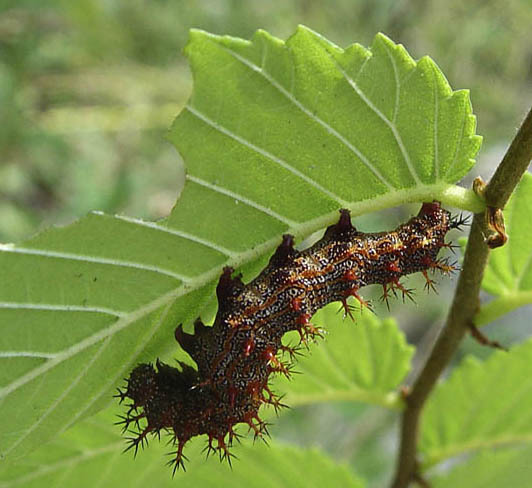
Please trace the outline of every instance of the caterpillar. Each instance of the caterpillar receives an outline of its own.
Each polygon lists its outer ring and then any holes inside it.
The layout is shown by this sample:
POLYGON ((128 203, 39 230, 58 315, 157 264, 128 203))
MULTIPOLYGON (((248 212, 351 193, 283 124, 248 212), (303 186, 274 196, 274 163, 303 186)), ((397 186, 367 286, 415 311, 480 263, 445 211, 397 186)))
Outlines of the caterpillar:
POLYGON ((322 335, 322 330, 309 321, 317 310, 334 301, 341 303, 346 315, 351 315, 352 306, 346 301, 353 296, 363 308, 370 306, 358 292, 363 286, 379 283, 383 288, 383 301, 399 293, 404 297, 411 297, 411 291, 399 281, 402 276, 418 272, 425 276, 427 290, 435 289, 435 281, 427 274, 430 269, 448 273, 457 268, 446 259, 438 259, 439 249, 453 246, 444 240, 448 231, 467 223, 462 217, 452 217, 438 201, 423 204, 418 214, 391 232, 361 233, 352 225, 349 211, 341 208, 339 221, 326 229, 324 236, 312 246, 302 251, 295 250, 293 236, 286 234, 265 268, 254 280, 245 285, 231 267, 225 267, 216 288, 218 311, 212 326, 207 326, 198 318, 194 324, 194 334, 185 333, 181 324, 175 330, 175 339, 197 364, 197 370, 181 361, 176 368, 157 360, 155 364, 141 364, 135 367, 126 380, 127 386, 116 395, 121 402, 129 398, 128 410, 118 423, 133 435, 126 450, 145 446, 149 434, 159 436, 162 430, 169 431, 175 450, 169 463, 175 472, 179 468, 185 469, 184 445, 194 436, 207 435, 206 455, 216 452, 230 463, 233 455, 230 448, 239 435, 234 429, 235 424, 246 423, 257 438, 268 434, 267 425, 259 416, 259 408, 267 403, 277 410, 284 407, 279 396, 271 390, 270 376, 274 374, 291 375, 294 362, 301 346, 322 335), (300 341, 296 346, 283 345, 282 336, 289 331, 299 331, 300 341))

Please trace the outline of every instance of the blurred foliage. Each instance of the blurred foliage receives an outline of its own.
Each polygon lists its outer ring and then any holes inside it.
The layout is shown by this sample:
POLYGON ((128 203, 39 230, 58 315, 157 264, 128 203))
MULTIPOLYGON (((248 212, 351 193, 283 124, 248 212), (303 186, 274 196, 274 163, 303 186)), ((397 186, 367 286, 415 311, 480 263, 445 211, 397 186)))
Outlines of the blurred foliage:
POLYGON ((1 1, 0 21, 0 242, 19 240, 50 224, 68 222, 93 208, 155 219, 167 215, 182 185, 183 175, 179 157, 164 138, 168 126, 186 99, 190 89, 190 77, 181 53, 191 27, 248 38, 260 27, 283 39, 301 22, 343 46, 356 41, 367 46, 377 31, 382 31, 398 42, 404 43, 415 57, 430 54, 447 74, 454 88, 471 87, 473 104, 479 119, 479 132, 487 137, 485 144, 506 143, 521 118, 532 93, 532 45, 528 42, 532 11, 528 0, 491 1, 349 0, 336 0, 325 3, 309 1, 209 0, 146 1, 140 0, 49 0, 41 3, 33 0, 1 1))

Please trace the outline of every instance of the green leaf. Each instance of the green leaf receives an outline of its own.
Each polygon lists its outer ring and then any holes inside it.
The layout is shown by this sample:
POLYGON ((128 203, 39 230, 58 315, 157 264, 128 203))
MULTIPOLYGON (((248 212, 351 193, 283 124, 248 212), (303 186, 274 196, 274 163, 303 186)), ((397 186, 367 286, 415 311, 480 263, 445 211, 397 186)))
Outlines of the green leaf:
MULTIPOLYGON (((352 323, 350 319, 343 320, 338 312, 339 304, 332 304, 313 316, 313 323, 326 329, 325 339, 310 345, 310 353, 299 359, 295 370, 303 374, 294 375, 291 381, 281 377, 276 383, 276 391, 283 393, 287 392, 285 403, 292 406, 321 402, 342 401, 350 401, 370 403, 392 408, 400 408, 400 398, 396 390, 410 369, 410 362, 415 349, 407 344, 404 336, 393 319, 379 320, 371 312, 365 311, 362 315, 356 314, 356 323, 352 323)), ((297 333, 292 337, 296 339, 297 333)))
POLYGON ((442 73, 428 57, 415 63, 403 48, 379 34, 369 51, 356 44, 343 51, 303 26, 285 43, 259 31, 251 42, 193 31, 187 50, 195 80, 194 96, 169 133, 186 160, 188 181, 175 208, 166 221, 153 223, 95 213, 66 228, 49 230, 17 246, 0 246, 0 320, 3 329, 0 338, 0 458, 19 458, 108 403, 114 388, 135 364, 176 350, 172 332, 178 323, 192 321, 211 298, 222 266, 229 265, 243 271, 246 280, 254 276, 287 231, 300 239, 338 220, 338 208, 349 207, 355 215, 407 202, 437 199, 466 209, 479 210, 483 205, 473 192, 453 185, 469 170, 480 144, 466 91, 452 92, 442 73))
POLYGON ((151 440, 149 448, 139 453, 134 460, 132 452, 122 453, 125 443, 119 435, 112 416, 107 411, 80 423, 49 444, 20 461, 0 467, 0 488, 8 488, 18 486, 33 487, 52 486, 101 487, 127 486, 190 487, 196 488, 218 486, 243 487, 247 488, 272 486, 288 488, 334 486, 362 488, 364 484, 344 465, 338 464, 316 449, 306 449, 274 443, 270 446, 260 443, 253 444, 247 441, 234 447, 233 451, 239 459, 234 460, 232 469, 225 463, 221 464, 215 456, 206 460, 202 451, 204 439, 198 439, 187 446, 187 455, 190 459, 186 466, 187 472, 178 471, 172 480, 172 469, 165 465, 169 458, 166 454, 172 449, 156 439, 151 440))
POLYGON ((343 50, 307 28, 301 26, 285 43, 260 30, 250 42, 193 30, 186 50, 194 76, 194 94, 176 120, 169 136, 187 161, 187 179, 214 192, 221 192, 269 210, 269 214, 289 224, 315 219, 342 206, 352 209, 357 214, 368 210, 365 200, 372 199, 372 209, 434 198, 447 202, 478 206, 478 201, 468 192, 451 185, 467 173, 480 146, 481 138, 474 135, 475 124, 466 90, 452 92, 442 73, 430 58, 424 57, 417 64, 401 46, 395 44, 382 34, 376 36, 370 51, 356 44, 343 50))
POLYGON ((471 358, 466 359, 452 374, 450 379, 439 385, 429 399, 423 415, 420 442, 420 450, 423 455, 423 466, 428 467, 449 458, 488 447, 494 447, 532 441, 532 411, 529 407, 532 403, 532 338, 508 352, 498 350, 484 362, 471 358))
POLYGON ((482 306, 475 319, 476 325, 483 325, 519 307, 532 303, 532 221, 530 217, 532 210, 532 174, 526 172, 509 201, 504 211, 506 229, 509 239, 505 246, 493 250, 490 254, 488 265, 485 271, 482 286, 488 292, 496 296, 494 300, 482 306))
POLYGON ((66 429, 74 423, 108 403, 115 387, 127 373, 131 365, 142 360, 150 360, 174 345, 171 339, 176 322, 194 319, 198 307, 210 294, 212 286, 198 286, 191 290, 183 288, 195 275, 209 273, 215 278, 214 268, 225 259, 220 252, 183 237, 177 232, 159 225, 128 219, 94 214, 70 226, 45 232, 19 246, 4 246, 0 255, 0 269, 4 270, 0 286, 0 320, 2 327, 0 338, 0 410, 3 421, 0 430, 2 458, 20 456, 66 429), (182 249, 187 255, 176 254, 175 249, 182 249))
POLYGON ((450 487, 457 488, 529 488, 532 477, 532 464, 530 460, 532 456, 532 445, 525 448, 487 450, 457 466, 448 474, 431 479, 431 485, 435 488, 446 488, 450 487))

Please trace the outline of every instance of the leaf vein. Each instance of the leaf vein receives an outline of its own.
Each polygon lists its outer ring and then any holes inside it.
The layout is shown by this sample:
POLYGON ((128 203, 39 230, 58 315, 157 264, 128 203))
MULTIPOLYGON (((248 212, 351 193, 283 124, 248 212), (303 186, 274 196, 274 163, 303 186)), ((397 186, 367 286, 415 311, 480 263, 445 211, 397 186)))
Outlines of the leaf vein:
POLYGON ((326 361, 329 362, 331 369, 335 374, 340 381, 344 383, 347 387, 349 389, 353 387, 353 382, 343 371, 338 365, 338 363, 332 355, 329 349, 328 345, 324 344, 322 348, 323 352, 323 356, 326 361))
POLYGON ((87 362, 73 381, 72 380, 57 398, 36 421, 34 421, 28 429, 5 451, 5 455, 7 455, 14 449, 44 421, 61 403, 75 386, 78 385, 81 380, 85 376, 92 365, 99 357, 108 345, 112 337, 107 337, 92 357, 87 362))
POLYGON ((397 68, 397 66, 389 49, 389 46, 385 45, 385 51, 390 61, 394 73, 395 83, 395 91, 394 110, 392 119, 392 123, 395 125, 399 108, 400 93, 401 85, 397 68))
POLYGON ((227 48, 221 48, 248 67, 261 75, 277 89, 281 93, 312 120, 325 128, 327 132, 335 137, 339 140, 352 152, 359 158, 362 162, 390 191, 395 188, 369 160, 365 155, 341 134, 335 129, 313 113, 300 102, 287 90, 266 72, 259 67, 237 53, 227 48))
POLYGON ((126 315, 126 312, 103 307, 93 307, 72 305, 58 304, 11 302, 0 302, 0 309, 4 308, 9 309, 18 309, 39 310, 54 311, 79 312, 100 313, 110 315, 117 317, 122 317, 126 315))
POLYGON ((456 143, 455 153, 452 161, 446 170, 444 176, 447 179, 450 172, 454 167, 458 159, 458 156, 460 151, 460 147, 463 139, 465 128, 467 115, 464 109, 464 112, 460 133, 457 144, 456 143))
MULTIPOLYGON (((147 334, 142 339, 131 353, 129 361, 123 360, 116 375, 112 376, 108 381, 102 383, 99 393, 95 393, 87 402, 83 407, 78 409, 73 417, 69 421, 64 423, 62 427, 57 434, 58 435, 65 431, 72 425, 100 398, 102 394, 115 385, 119 378, 123 376, 125 371, 129 368, 129 366, 140 354, 144 347, 160 328, 164 321, 173 302, 169 302, 166 306, 164 312, 157 318, 157 325, 150 327, 147 334)), ((109 336, 108 340, 112 338, 109 336)))
POLYGON ((57 353, 52 353, 32 351, 0 351, 0 358, 8 358, 23 357, 34 358, 51 359, 55 357, 57 353))
POLYGON ((71 466, 100 455, 113 452, 120 448, 121 442, 116 442, 103 447, 90 450, 86 450, 72 457, 49 464, 42 464, 32 472, 13 479, 7 482, 0 483, 0 488, 6 488, 19 485, 35 479, 63 468, 67 468, 71 466))
POLYGON ((0 388, 0 400, 27 383, 38 377, 62 362, 98 342, 116 333, 125 328, 135 321, 140 319, 179 296, 179 290, 182 295, 187 288, 181 286, 180 288, 172 290, 135 311, 121 317, 110 326, 103 329, 75 344, 68 348, 61 351, 53 358, 36 368, 23 375, 4 387, 0 388))
MULTIPOLYGON (((174 228, 162 226, 154 222, 151 222, 131 217, 119 215, 114 215, 115 218, 137 225, 143 226, 174 235, 200 244, 210 248, 230 257, 234 257, 237 253, 213 242, 183 231, 174 228)), ((105 215, 101 212, 91 212, 98 215, 105 215)))
POLYGON ((526 261, 523 266, 522 265, 521 271, 517 277, 516 275, 516 289, 521 289, 521 286, 522 282, 532 266, 532 251, 528 256, 526 261))
POLYGON ((98 257, 64 252, 18 247, 5 247, 0 249, 5 252, 17 253, 18 254, 36 255, 50 258, 54 258, 87 262, 122 267, 133 268, 165 275, 169 276, 177 280, 186 282, 190 277, 156 266, 129 261, 119 260, 110 258, 98 257))
POLYGON ((439 103, 437 85, 437 78, 436 69, 433 65, 433 81, 434 85, 433 89, 434 103, 434 124, 433 128, 434 150, 434 161, 435 181, 439 180, 439 176, 440 164, 439 160, 438 139, 438 127, 439 107, 439 103))
POLYGON ((263 149, 248 141, 239 135, 232 132, 228 129, 211 119, 197 109, 189 105, 184 108, 211 127, 221 133, 235 140, 249 149, 263 156, 273 162, 277 164, 328 196, 330 199, 337 201, 340 205, 344 206, 348 203, 339 197, 339 196, 325 188, 314 180, 283 160, 263 149))
MULTIPOLYGON (((356 82, 349 76, 338 62, 328 52, 328 54, 335 63, 338 69, 342 74, 345 79, 359 97, 388 127, 391 131, 395 139, 404 160, 413 178, 417 185, 422 185, 422 183, 407 151, 401 136, 397 128, 396 124, 389 120, 373 103, 360 88, 356 82)), ((392 66, 395 66, 395 60, 391 59, 392 66)), ((396 77, 396 87, 399 82, 396 77)))
POLYGON ((297 222, 293 221, 254 201, 236 193, 226 188, 206 181, 193 175, 187 174, 186 179, 218 193, 220 193, 235 199, 262 212, 279 221, 291 227, 296 226, 297 222))

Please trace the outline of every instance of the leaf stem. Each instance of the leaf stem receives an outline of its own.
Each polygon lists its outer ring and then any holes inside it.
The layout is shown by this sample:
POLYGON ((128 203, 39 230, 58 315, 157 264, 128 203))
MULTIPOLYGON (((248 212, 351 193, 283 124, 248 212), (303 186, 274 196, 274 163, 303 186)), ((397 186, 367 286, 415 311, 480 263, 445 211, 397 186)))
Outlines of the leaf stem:
MULTIPOLYGON (((427 398, 444 369, 450 362, 478 309, 480 287, 489 252, 484 236, 489 234, 484 213, 476 213, 474 217, 464 256, 464 261, 451 307, 445 324, 429 356, 406 399, 406 408, 403 413, 401 428, 400 450, 394 479, 391 488, 406 488, 415 478, 418 464, 417 455, 417 444, 420 416, 427 398)), ((528 166, 532 157, 532 108, 527 115, 495 173, 483 193, 488 207, 503 208, 528 166)))
POLYGON ((354 390, 322 392, 314 394, 290 394, 286 396, 286 402, 292 407, 294 407, 311 404, 339 402, 355 402, 369 404, 383 407, 389 409, 401 411, 404 407, 404 403, 401 395, 395 392, 381 393, 382 392, 373 393, 362 390, 352 389, 354 390))
POLYGON ((474 319, 474 324, 477 326, 483 326, 512 311, 515 309, 532 303, 532 290, 522 291, 514 291, 500 296, 481 306, 477 312, 474 319))
POLYGON ((486 439, 476 439, 466 443, 459 443, 448 446, 441 450, 437 450, 423 461, 423 469, 427 470, 445 460, 462 455, 479 451, 485 449, 492 449, 506 447, 517 446, 532 442, 532 435, 523 432, 518 434, 503 436, 488 440, 486 439))

